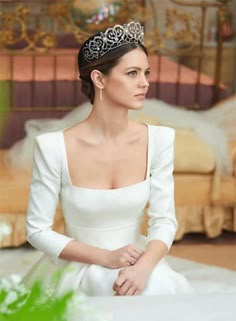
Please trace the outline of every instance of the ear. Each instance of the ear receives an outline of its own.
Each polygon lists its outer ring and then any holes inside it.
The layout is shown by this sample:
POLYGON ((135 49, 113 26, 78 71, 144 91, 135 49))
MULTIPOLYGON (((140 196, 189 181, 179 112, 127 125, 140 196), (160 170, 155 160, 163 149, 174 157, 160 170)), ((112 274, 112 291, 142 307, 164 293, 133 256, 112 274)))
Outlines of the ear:
POLYGON ((105 77, 103 73, 101 71, 97 70, 93 70, 90 75, 94 85, 95 86, 99 89, 104 89, 104 81, 105 77))

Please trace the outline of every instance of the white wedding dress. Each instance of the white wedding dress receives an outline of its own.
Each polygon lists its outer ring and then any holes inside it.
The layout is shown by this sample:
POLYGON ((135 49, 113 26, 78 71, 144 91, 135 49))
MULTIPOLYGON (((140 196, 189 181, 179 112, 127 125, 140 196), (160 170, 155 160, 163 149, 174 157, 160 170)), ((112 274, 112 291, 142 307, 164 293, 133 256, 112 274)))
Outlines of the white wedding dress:
MULTIPOLYGON (((102 266, 85 264, 78 262, 69 262, 59 259, 58 257, 63 248, 73 239, 99 247, 112 250, 132 243, 143 249, 147 242, 153 239, 160 239, 170 248, 173 241, 177 226, 174 208, 173 159, 174 130, 166 127, 147 125, 148 131, 148 156, 146 180, 129 186, 113 189, 96 189, 79 187, 72 184, 69 173, 63 131, 44 134, 37 137, 34 152, 34 161, 27 218, 27 229, 28 241, 35 247, 45 253, 40 260, 25 277, 24 281, 27 285, 38 278, 54 294, 62 294, 71 289, 89 296, 110 296, 114 294, 112 288, 114 283, 118 276, 119 269, 110 269, 102 266), (66 235, 59 234, 51 229, 56 208, 59 200, 61 204, 66 226, 66 235), (149 213, 150 218, 148 236, 144 237, 139 232, 140 222, 147 200, 150 204, 149 213)), ((170 268, 163 258, 154 269, 141 295, 157 295, 183 293, 191 293, 192 289, 185 277, 177 273, 170 268)))

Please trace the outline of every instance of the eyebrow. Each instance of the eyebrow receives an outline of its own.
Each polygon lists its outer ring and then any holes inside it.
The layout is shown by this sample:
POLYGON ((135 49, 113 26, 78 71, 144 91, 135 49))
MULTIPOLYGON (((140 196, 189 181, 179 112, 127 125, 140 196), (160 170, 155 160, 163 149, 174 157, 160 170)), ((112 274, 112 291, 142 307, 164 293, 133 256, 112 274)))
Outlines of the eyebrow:
MULTIPOLYGON (((142 69, 142 68, 135 66, 130 66, 132 67, 125 68, 125 70, 134 69, 141 71, 142 69)), ((144 70, 146 71, 150 71, 150 67, 149 67, 144 70)))

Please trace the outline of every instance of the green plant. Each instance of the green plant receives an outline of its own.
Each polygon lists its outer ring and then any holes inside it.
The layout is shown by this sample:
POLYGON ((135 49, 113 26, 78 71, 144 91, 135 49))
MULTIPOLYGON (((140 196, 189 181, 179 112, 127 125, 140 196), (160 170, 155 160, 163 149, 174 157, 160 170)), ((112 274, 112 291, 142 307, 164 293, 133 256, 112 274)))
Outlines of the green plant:
POLYGON ((10 94, 9 84, 6 82, 0 81, 0 139, 6 124, 7 112, 8 108, 9 110, 9 104, 10 104, 9 100, 10 94))
POLYGON ((0 281, 0 321, 63 321, 67 321, 67 311, 68 305, 71 301, 74 295, 72 291, 62 295, 53 297, 46 293, 40 283, 37 280, 30 289, 26 289, 23 284, 14 281, 14 276, 10 278, 2 278, 0 281))

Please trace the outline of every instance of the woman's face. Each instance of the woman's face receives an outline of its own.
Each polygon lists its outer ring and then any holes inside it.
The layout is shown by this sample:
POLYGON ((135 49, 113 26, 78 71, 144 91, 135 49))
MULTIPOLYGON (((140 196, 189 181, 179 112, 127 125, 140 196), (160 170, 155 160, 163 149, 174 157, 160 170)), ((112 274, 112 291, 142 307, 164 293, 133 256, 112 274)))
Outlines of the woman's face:
POLYGON ((150 74, 150 69, 147 56, 146 55, 141 48, 136 48, 126 54, 121 58, 119 62, 111 71, 108 76, 105 76, 104 87, 104 100, 105 98, 114 106, 121 107, 131 109, 139 109, 143 107, 143 102, 147 93, 149 85, 148 78, 150 74))

